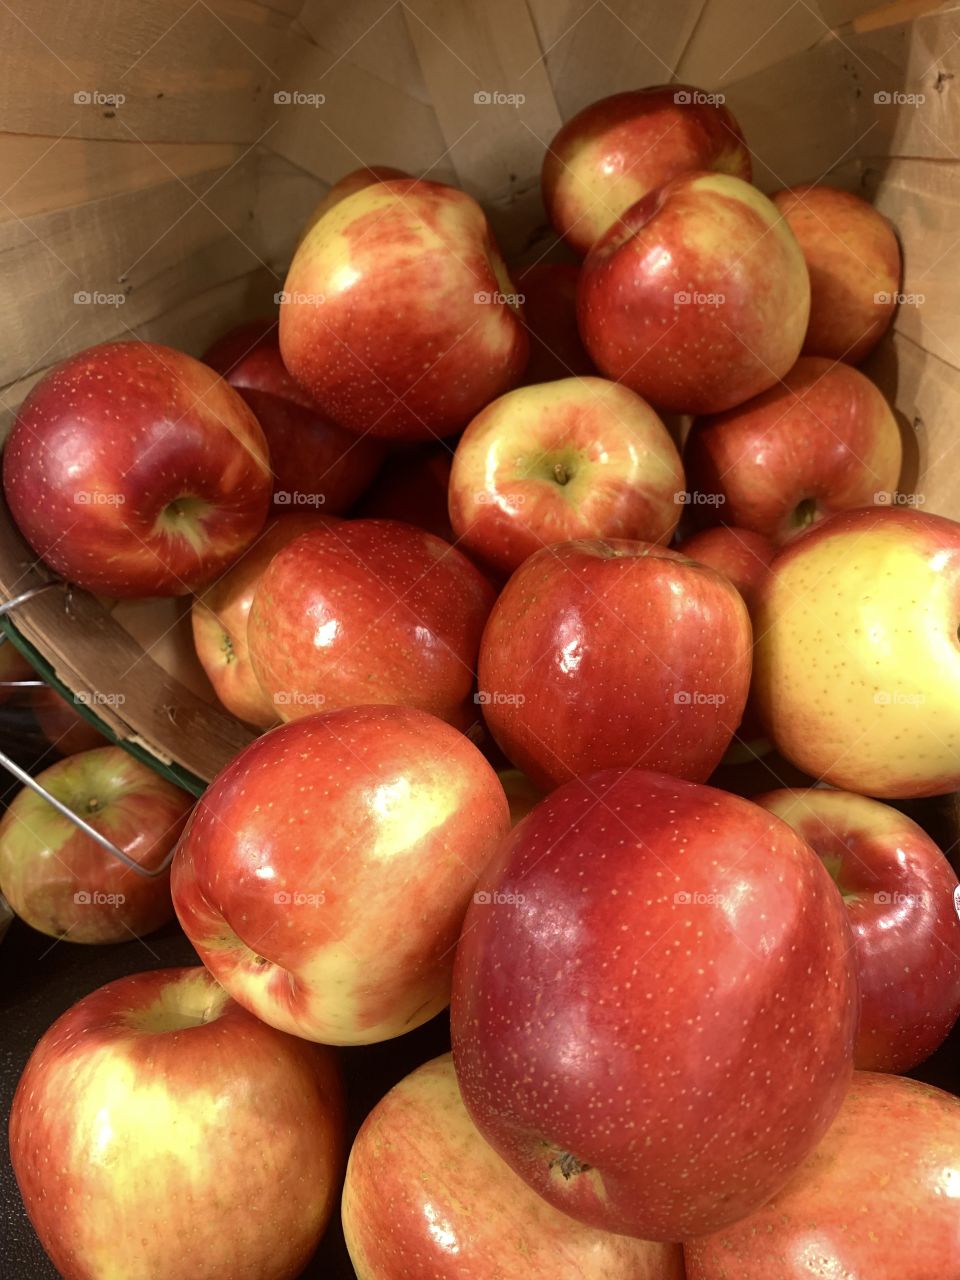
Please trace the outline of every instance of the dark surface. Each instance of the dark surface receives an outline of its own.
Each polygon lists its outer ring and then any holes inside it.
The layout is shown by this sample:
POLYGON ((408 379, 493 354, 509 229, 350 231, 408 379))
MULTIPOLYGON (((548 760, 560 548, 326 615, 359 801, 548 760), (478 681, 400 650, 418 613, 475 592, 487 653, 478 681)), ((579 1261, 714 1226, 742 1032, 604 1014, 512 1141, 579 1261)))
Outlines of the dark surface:
MULTIPOLYGON (((35 1043, 50 1024, 82 996, 114 979, 135 971, 200 963, 195 952, 181 931, 173 925, 144 939, 114 946, 93 947, 56 942, 14 919, 0 949, 4 991, 0 1000, 0 1219, 0 1280, 57 1280, 59 1274, 47 1258, 25 1214, 11 1169, 6 1137, 9 1112, 16 1084, 35 1043)), ((365 1116, 385 1092, 417 1066, 449 1049, 448 1023, 445 1014, 407 1036, 375 1046, 340 1051, 348 1102, 348 1139, 352 1137, 365 1116)), ((355 1280, 342 1237, 337 1211, 315 1257, 303 1273, 304 1280, 355 1280)))

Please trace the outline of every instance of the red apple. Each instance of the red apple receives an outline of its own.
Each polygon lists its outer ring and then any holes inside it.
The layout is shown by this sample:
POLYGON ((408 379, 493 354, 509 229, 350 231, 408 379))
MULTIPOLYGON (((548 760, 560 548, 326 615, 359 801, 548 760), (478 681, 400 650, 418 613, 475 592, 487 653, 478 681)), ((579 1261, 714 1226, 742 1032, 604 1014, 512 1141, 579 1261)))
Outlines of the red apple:
POLYGON ((589 353, 602 373, 632 388, 660 409, 685 413, 715 413, 734 406, 776 384, 796 362, 806 330, 809 310, 809 278, 799 245, 771 202, 747 182, 722 174, 691 173, 674 179, 631 206, 595 245, 582 270, 578 304, 579 326, 589 353))
POLYGON ((682 508, 678 500, 684 493, 684 475, 677 449, 660 418, 645 401, 626 388, 596 377, 565 379, 519 388, 495 400, 471 421, 456 448, 450 482, 450 518, 459 546, 506 577, 539 548, 580 538, 626 538, 666 544, 672 536, 682 508))
POLYGON ((433 446, 422 446, 390 454, 381 470, 379 477, 358 506, 356 514, 368 518, 396 520, 417 526, 451 543, 455 540, 448 516, 448 488, 454 449, 444 443, 433 446))
MULTIPOLYGON (((152 879, 142 876, 115 857, 31 789, 20 789, 0 821, 0 888, 17 915, 34 928, 53 937, 79 943, 107 943, 125 941, 153 931, 173 917, 168 871, 152 879)), ((65 758, 44 770, 36 779, 43 787, 139 865, 156 870, 176 843, 195 800, 118 746, 104 746, 65 758)))
POLYGON ((185 595, 215 578, 252 542, 265 520, 270 501, 271 479, 266 441, 255 417, 237 393, 200 362, 171 348, 137 340, 93 346, 63 362, 37 384, 22 405, 3 451, 3 484, 10 511, 28 542, 53 570, 81 588, 116 597, 185 595))
POLYGON ((960 1249, 955 1188, 960 1177, 960 1102, 950 1094, 913 1080, 857 1071, 839 1114, 823 1140, 788 1184, 767 1205, 735 1225, 705 1239, 688 1242, 684 1249, 688 1280, 828 1280, 942 1280, 959 1274, 960 1249))
POLYGON ((859 1000, 851 937, 840 895, 817 857, 790 828, 747 801, 707 787, 640 770, 609 770, 569 782, 541 803, 502 843, 479 883, 457 950, 451 1011, 454 1060, 466 1107, 485 1138, 516 1172, 557 1208, 595 1227, 648 1239, 679 1240, 718 1229, 755 1210, 780 1188, 823 1135, 841 1103, 850 1079, 859 1000))
POLYGON ((192 630, 197 654, 220 700, 228 710, 242 720, 265 730, 281 718, 272 700, 262 689, 251 665, 247 640, 247 625, 254 594, 261 575, 277 551, 308 530, 329 525, 332 521, 323 515, 302 512, 275 517, 258 539, 226 573, 193 602, 191 613, 192 630))
POLYGON ((286 370, 281 358, 276 323, 268 321, 239 326, 225 335, 205 353, 203 360, 235 387, 257 417, 267 439, 274 478, 273 506, 282 510, 295 507, 320 508, 328 515, 339 515, 348 509, 373 481, 385 453, 381 442, 345 431, 326 418, 286 370))
POLYGON ((812 788, 800 790, 781 789, 756 798, 756 802, 792 826, 822 859, 841 892, 854 934, 862 1009, 854 1064, 861 1069, 906 1072, 923 1061, 941 1044, 960 1015, 960 921, 954 901, 960 902, 957 876, 935 842, 910 818, 883 803, 847 792, 812 788))
POLYGON ((109 740, 66 699, 54 688, 44 684, 28 689, 27 702, 43 735, 61 756, 69 756, 107 745, 109 740))
POLYGON ((680 1246, 629 1239, 585 1226, 554 1209, 517 1177, 482 1138, 463 1105, 449 1054, 422 1065, 393 1088, 368 1115, 355 1140, 348 1164, 342 1203, 344 1233, 356 1274, 367 1280, 409 1280, 413 1276, 441 1280, 481 1279, 539 1280, 557 1273, 585 1280, 684 1280, 680 1246))
POLYGON ((576 376, 592 376, 597 372, 583 345, 578 329, 576 309, 579 267, 565 263, 537 263, 516 273, 516 282, 523 299, 523 314, 530 341, 530 355, 523 378, 523 384, 533 384, 576 376))
POLYGON ((325 1043, 369 1043, 397 1036, 428 1020, 447 1005, 454 946, 477 877, 510 824, 507 801, 493 770, 463 734, 423 712, 401 707, 364 706, 312 717, 276 729, 252 743, 215 780, 199 802, 173 862, 172 891, 180 922, 206 965, 238 1001, 272 1025, 325 1043))
POLYGON ((595 769, 638 764, 702 782, 721 760, 743 713, 750 677, 752 631, 744 602, 728 579, 663 547, 623 540, 568 542, 536 553, 517 570, 499 597, 483 635, 479 664, 479 695, 485 720, 502 750, 534 783, 547 789, 595 769))
POLYGON ((304 533, 277 553, 259 579, 249 616, 248 642, 253 671, 283 720, 362 703, 390 703, 416 707, 460 725, 467 714, 482 629, 494 601, 494 591, 482 573, 458 550, 423 530, 394 521, 355 520, 304 533))
POLYGON ((702 530, 679 543, 676 548, 678 553, 706 565, 727 577, 742 595, 748 608, 752 612, 758 597, 758 593, 776 553, 776 547, 767 537, 746 529, 725 525, 702 530))
POLYGON ((877 343, 891 323, 896 307, 902 272, 901 252, 893 226, 882 214, 856 195, 822 185, 805 185, 779 191, 772 196, 773 202, 796 236, 807 263, 811 284, 811 304, 809 325, 803 348, 805 354, 859 363, 877 343))
POLYGON ((410 175, 403 170, 388 166, 373 165, 369 166, 364 165, 349 172, 332 185, 327 193, 318 203, 312 211, 301 233, 300 242, 317 222, 331 209, 346 197, 375 183, 396 179, 409 179, 410 175))
POLYGON ((821 358, 803 357, 778 385, 735 408, 695 422, 683 448, 689 489, 720 498, 719 502, 696 509, 713 511, 724 522, 755 531, 780 544, 825 516, 844 510, 893 501, 901 470, 902 448, 896 418, 880 391, 863 374, 847 365, 821 358))
POLYGON ((353 432, 398 440, 425 440, 455 433, 487 402, 519 381, 528 355, 528 343, 514 289, 481 207, 466 193, 436 182, 395 180, 373 183, 338 202, 309 231, 297 251, 287 277, 280 314, 280 344, 285 366, 327 414, 353 432))
POLYGON ((133 973, 92 992, 61 1016, 39 1041, 20 1079, 10 1117, 10 1157, 28 1215, 63 1280, 134 1276, 154 1280, 294 1280, 319 1242, 335 1202, 343 1144, 343 1108, 338 1069, 332 1052, 270 1028, 233 1002, 202 967, 133 973))
POLYGON ((544 204, 555 230, 577 252, 584 255, 623 212, 653 189, 682 174, 697 170, 714 170, 750 181, 751 158, 738 125, 721 94, 709 94, 690 86, 672 84, 619 93, 592 103, 567 121, 549 145, 543 164, 542 189, 544 204))
POLYGON ((759 712, 779 752, 806 773, 835 787, 881 798, 906 798, 942 794, 960 788, 960 652, 957 645, 960 614, 960 523, 900 507, 883 507, 842 513, 827 519, 781 550, 765 581, 757 608, 753 692, 759 712))

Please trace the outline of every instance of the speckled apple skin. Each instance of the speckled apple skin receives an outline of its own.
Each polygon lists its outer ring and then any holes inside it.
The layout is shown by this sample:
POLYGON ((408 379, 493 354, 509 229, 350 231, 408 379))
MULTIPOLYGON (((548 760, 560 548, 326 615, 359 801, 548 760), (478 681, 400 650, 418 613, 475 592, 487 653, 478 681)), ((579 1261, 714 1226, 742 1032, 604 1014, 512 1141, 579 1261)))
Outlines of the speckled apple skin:
POLYGON ((398 440, 427 440, 459 431, 482 406, 520 380, 528 354, 528 339, 506 269, 480 205, 468 195, 444 184, 408 179, 373 183, 339 201, 310 229, 296 252, 286 280, 280 314, 280 348, 288 370, 335 421, 354 432, 398 440))
POLYGON ((777 1191, 824 1134, 848 1087, 859 1005, 852 938, 839 893, 819 859, 790 828, 748 801, 724 792, 641 770, 610 771, 571 781, 548 798, 513 830, 482 877, 457 950, 451 1011, 454 1060, 465 1103, 482 1134, 525 1180, 558 1208, 593 1226, 647 1239, 678 1240, 715 1230, 750 1213, 777 1191), (563 1169, 559 1159, 565 1152, 588 1169, 563 1169))
POLYGON ((558 1274, 585 1280, 683 1280, 682 1252, 677 1245, 636 1240, 587 1227, 553 1208, 518 1178, 483 1139, 463 1106, 450 1054, 422 1065, 393 1088, 367 1116, 351 1150, 342 1200, 344 1233, 358 1280, 407 1280, 417 1276, 433 1280, 539 1280, 558 1274))
POLYGON ((367 706, 307 718, 271 731, 249 746, 216 778, 198 804, 174 858, 171 886, 178 918, 206 965, 239 1002, 275 1027, 324 1043, 371 1043, 410 1031, 447 1006, 455 943, 477 878, 509 826, 509 806, 496 774, 477 749, 458 731, 425 713, 401 707, 367 706))
POLYGON ((651 190, 684 173, 696 170, 717 170, 750 181, 751 157, 735 118, 724 104, 703 101, 706 95, 690 86, 673 84, 614 94, 589 105, 566 122, 551 142, 544 158, 542 180, 543 202, 555 230, 577 252, 583 256, 618 217, 651 190))
POLYGON ((786 1187, 763 1208, 730 1228, 684 1246, 688 1280, 945 1280, 960 1275, 960 1221, 955 1190, 960 1179, 960 1100, 938 1089, 909 1079, 857 1071, 840 1111, 826 1135, 786 1187))
POLYGON ((779 553, 764 584, 757 607, 753 689, 759 713, 779 751, 801 770, 836 787, 880 798, 901 798, 942 794, 960 787, 960 647, 956 638, 960 611, 960 525, 944 518, 898 507, 862 510, 833 516, 789 544, 779 553))
POLYGON ((960 1014, 960 918, 955 904, 958 878, 944 855, 926 832, 904 814, 883 803, 847 792, 813 789, 779 790, 757 797, 754 801, 791 825, 827 865, 843 895, 856 942, 861 1015, 855 1058, 857 1069, 906 1072, 927 1058, 946 1038, 960 1014))
POLYGON ((851 193, 819 184, 783 189, 772 196, 773 203, 789 225, 805 256, 811 281, 811 302, 809 326, 804 342, 803 353, 856 364, 863 360, 887 330, 895 314, 902 273, 902 259, 897 237, 891 222, 863 199, 851 193))
POLYGON ((86 996, 54 1023, 37 1045, 19 1082, 10 1117, 10 1156, 27 1212, 63 1280, 295 1280, 318 1243, 334 1206, 343 1146, 343 1107, 338 1069, 332 1052, 272 1029, 224 996, 210 974, 200 968, 159 970, 126 976, 86 996), (196 1014, 195 1024, 149 1034, 135 1023, 159 1002, 185 999, 196 1014))
POLYGON ((428 532, 397 521, 352 520, 305 533, 278 552, 260 577, 248 619, 248 644, 254 673, 283 720, 364 703, 412 705, 461 726, 469 710, 481 634, 496 595, 488 580, 460 551, 428 532))
POLYGON ((569 542, 537 551, 512 576, 495 605, 482 637, 478 676, 483 715, 496 740, 511 762, 545 790, 594 769, 639 765, 703 782, 720 762, 742 717, 750 680, 752 627, 742 598, 728 579, 663 547, 636 541, 610 539, 569 542))
POLYGON ((731 525, 721 525, 699 531, 677 544, 675 549, 684 556, 704 564, 729 578, 740 593, 752 613, 760 587, 777 552, 775 545, 763 535, 731 525))
POLYGON ((792 367, 800 353, 808 321, 810 292, 808 272, 798 243, 770 200, 748 183, 729 175, 693 173, 673 179, 630 207, 593 247, 582 268, 578 300, 578 321, 587 350, 602 373, 625 384, 660 409, 682 413, 716 413, 732 407, 773 386, 792 367))
POLYGON ((237 393, 201 362, 165 346, 130 340, 93 346, 60 364, 38 384, 24 401, 3 451, 3 484, 11 514, 32 548, 55 571, 82 588, 115 597, 183 595, 200 588, 229 566, 254 538, 266 520, 272 485, 266 441, 255 416, 237 393), (188 536, 159 526, 166 505, 183 498, 198 498, 210 505, 188 536), (77 501, 77 494, 93 495, 102 500, 77 501))
POLYGON ((690 490, 720 496, 720 502, 695 508, 696 514, 755 531, 781 544, 802 530, 796 515, 799 504, 816 503, 809 516, 814 522, 836 512, 891 501, 900 477, 902 454, 900 432, 892 410, 875 384, 849 365, 819 358, 802 357, 777 386, 728 412, 696 421, 684 444, 684 464, 690 490))

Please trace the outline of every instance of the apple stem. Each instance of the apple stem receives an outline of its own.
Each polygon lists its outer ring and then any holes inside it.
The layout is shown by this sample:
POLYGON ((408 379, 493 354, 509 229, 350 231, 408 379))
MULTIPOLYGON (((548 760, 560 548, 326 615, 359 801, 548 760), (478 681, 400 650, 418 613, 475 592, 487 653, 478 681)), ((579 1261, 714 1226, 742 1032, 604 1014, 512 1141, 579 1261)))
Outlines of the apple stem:
POLYGON ((553 468, 554 476, 558 484, 562 486, 567 484, 570 477, 563 463, 556 462, 553 468))

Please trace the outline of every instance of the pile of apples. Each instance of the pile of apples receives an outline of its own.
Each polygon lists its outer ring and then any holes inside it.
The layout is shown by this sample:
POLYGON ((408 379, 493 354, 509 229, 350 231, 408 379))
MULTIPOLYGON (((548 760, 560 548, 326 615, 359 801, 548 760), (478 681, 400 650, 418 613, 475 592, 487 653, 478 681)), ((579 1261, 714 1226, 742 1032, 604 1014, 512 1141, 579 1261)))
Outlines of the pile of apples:
MULTIPOLYGON (((11 1154, 27 1212, 65 1280, 280 1280, 298 1275, 321 1237, 338 1194, 346 1138, 335 1048, 396 1038, 450 1008, 452 1055, 422 1065, 382 1099, 354 1138, 341 1198, 345 1236, 359 1280, 576 1276, 608 1280, 949 1280, 960 1275, 960 1100, 903 1076, 941 1045, 960 1013, 960 892, 955 871, 930 836, 888 801, 938 795, 960 787, 960 527, 899 492, 902 441, 891 407, 858 365, 889 327, 901 281, 900 249, 890 223, 858 197, 817 184, 766 196, 751 184, 750 151, 718 96, 673 85, 617 95, 585 108, 552 140, 543 169, 543 202, 568 258, 509 274, 479 204, 460 190, 383 168, 362 169, 336 184, 303 230, 273 322, 233 329, 200 360, 141 341, 93 346, 58 366, 27 397, 3 453, 3 485, 12 514, 37 555, 68 582, 109 597, 192 594, 195 646, 225 707, 263 732, 217 776, 189 816, 168 804, 164 820, 179 838, 167 888, 203 967, 128 976, 84 998, 43 1036, 22 1076, 11 1116, 11 1154), (751 787, 736 769, 767 754, 766 783, 751 787)), ((96 876, 70 869, 64 893, 96 876)))

